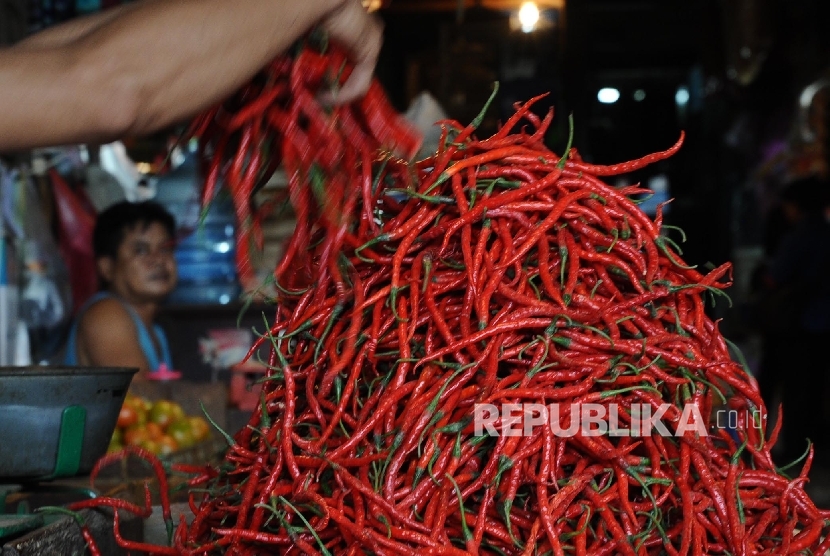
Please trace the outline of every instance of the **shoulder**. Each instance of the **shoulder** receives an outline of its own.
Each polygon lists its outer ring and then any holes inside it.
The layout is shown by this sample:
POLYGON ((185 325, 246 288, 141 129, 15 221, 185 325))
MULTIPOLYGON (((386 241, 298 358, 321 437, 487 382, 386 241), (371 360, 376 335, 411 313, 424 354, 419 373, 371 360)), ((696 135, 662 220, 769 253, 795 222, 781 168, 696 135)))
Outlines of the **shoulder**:
POLYGON ((139 335, 139 330, 128 309, 118 299, 106 298, 91 304, 80 317, 77 342, 79 359, 84 365, 101 366, 133 367, 144 370, 148 369, 147 357, 142 348, 139 335))
POLYGON ((80 317, 79 322, 79 331, 85 336, 109 336, 126 332, 136 333, 136 326, 128 310, 119 300, 110 297, 99 300, 88 307, 80 317))

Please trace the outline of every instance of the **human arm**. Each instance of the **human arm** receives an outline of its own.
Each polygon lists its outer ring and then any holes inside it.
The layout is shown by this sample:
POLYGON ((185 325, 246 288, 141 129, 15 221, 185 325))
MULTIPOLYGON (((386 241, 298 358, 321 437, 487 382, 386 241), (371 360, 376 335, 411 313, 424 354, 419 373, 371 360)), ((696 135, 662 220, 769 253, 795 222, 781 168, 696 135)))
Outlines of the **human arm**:
POLYGON ((148 134, 189 117, 228 96, 316 24, 351 51, 356 68, 337 101, 345 103, 361 95, 368 88, 381 46, 381 23, 367 14, 358 0, 145 0, 65 44, 43 48, 11 48, 0 51, 0 95, 5 109, 0 120, 0 152, 48 145, 91 142, 105 143, 123 136, 148 134))
POLYGON ((116 299, 104 299, 92 305, 83 315, 78 324, 77 347, 79 361, 82 365, 100 367, 123 367, 138 368, 140 372, 135 378, 140 379, 150 371, 148 361, 139 343, 138 330, 126 308, 116 299))
POLYGON ((40 49, 64 46, 82 37, 92 31, 120 16, 127 10, 135 8, 136 4, 125 4, 100 12, 75 18, 62 24, 56 25, 34 34, 15 44, 13 48, 18 49, 40 49))

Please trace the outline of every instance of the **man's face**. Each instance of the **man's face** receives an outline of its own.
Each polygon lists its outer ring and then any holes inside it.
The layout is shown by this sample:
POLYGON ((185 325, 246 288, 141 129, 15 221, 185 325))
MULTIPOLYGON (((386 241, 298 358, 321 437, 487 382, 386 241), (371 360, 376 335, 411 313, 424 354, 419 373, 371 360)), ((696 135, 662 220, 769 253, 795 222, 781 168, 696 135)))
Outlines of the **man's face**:
POLYGON ((140 302, 159 302, 174 289, 177 281, 177 269, 174 257, 174 242, 161 223, 154 222, 145 227, 141 225, 127 231, 114 260, 106 257, 99 260, 99 270, 104 278, 110 283, 110 289, 127 301, 140 302))

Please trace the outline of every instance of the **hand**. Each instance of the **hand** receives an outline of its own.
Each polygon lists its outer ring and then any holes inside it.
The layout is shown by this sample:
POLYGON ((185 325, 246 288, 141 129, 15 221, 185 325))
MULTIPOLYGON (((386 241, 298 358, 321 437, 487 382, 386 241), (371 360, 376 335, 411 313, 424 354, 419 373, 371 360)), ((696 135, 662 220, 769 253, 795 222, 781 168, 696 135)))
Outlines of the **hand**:
POLYGON ((382 44, 383 34, 383 24, 378 18, 369 14, 358 0, 343 0, 340 5, 321 22, 322 28, 328 32, 330 37, 346 48, 351 54, 354 68, 349 78, 336 94, 323 93, 322 101, 335 104, 346 104, 361 97, 367 92, 372 80, 382 44))

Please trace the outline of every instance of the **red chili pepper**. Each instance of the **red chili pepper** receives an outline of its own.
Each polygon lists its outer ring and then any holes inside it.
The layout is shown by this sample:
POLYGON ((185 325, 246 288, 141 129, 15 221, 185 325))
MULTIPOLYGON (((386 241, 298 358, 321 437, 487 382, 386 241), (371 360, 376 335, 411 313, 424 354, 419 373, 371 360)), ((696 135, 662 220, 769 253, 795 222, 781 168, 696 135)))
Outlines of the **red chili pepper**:
POLYGON ((685 139, 685 132, 681 132, 680 139, 668 150, 646 156, 636 160, 619 164, 607 166, 593 165, 582 163, 569 162, 567 166, 572 168, 577 171, 596 176, 612 176, 630 173, 654 163, 671 157, 681 148, 685 139))
POLYGON ((81 529, 82 535, 87 544, 87 548, 89 551, 90 556, 101 556, 101 552, 91 532, 86 524, 81 525, 81 529))
POLYGON ((139 551, 151 555, 166 556, 164 555, 175 556, 180 554, 174 547, 165 547, 152 545, 145 543, 128 540, 123 538, 120 531, 119 516, 119 512, 113 512, 114 528, 114 534, 116 542, 122 549, 133 551, 139 551))
MULTIPOLYGON (((248 278, 247 249, 262 241, 261 220, 267 208, 254 209, 250 199, 280 163, 284 164, 297 225, 276 268, 276 311, 268 333, 255 342, 274 341, 259 405, 215 469, 194 473, 190 503, 196 515, 190 526, 182 521, 166 554, 357 553, 422 554, 533 553, 605 555, 816 552, 830 513, 818 510, 802 488, 806 470, 793 482, 779 475, 769 454, 778 428, 766 443, 750 418, 738 418, 735 440, 723 430, 684 433, 681 438, 594 436, 554 437, 549 426, 536 427, 528 437, 475 437, 475 404, 559 403, 560 425, 572 419, 570 404, 617 405, 622 425, 632 427, 634 404, 670 405, 663 419, 676 430, 685 404, 694 404, 708 422, 723 392, 732 410, 766 412, 756 383, 733 360, 717 323, 708 317, 703 295, 731 284, 729 264, 703 275, 685 263, 662 234, 662 211, 650 219, 632 200, 642 187, 613 188, 599 176, 630 172, 674 153, 680 146, 624 164, 601 166, 584 163, 572 145, 561 158, 543 144, 554 114, 539 117, 530 110, 541 97, 515 105, 515 113, 492 138, 473 138, 480 122, 443 121, 438 152, 414 164, 389 155, 388 148, 410 157, 420 140, 392 108, 377 82, 363 100, 348 106, 318 106, 317 88, 342 85, 352 69, 344 52, 314 35, 264 69, 250 84, 195 123, 206 165, 208 199, 220 182, 230 189, 239 222, 239 273, 248 278), (731 456, 741 443, 748 448, 751 465, 731 456)), ((493 425, 500 430, 506 422, 498 415, 493 425)))

